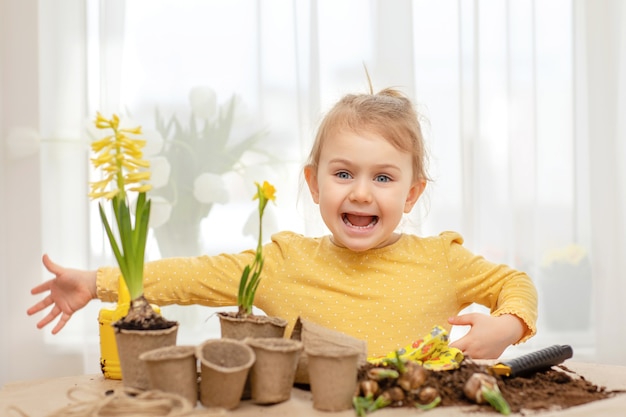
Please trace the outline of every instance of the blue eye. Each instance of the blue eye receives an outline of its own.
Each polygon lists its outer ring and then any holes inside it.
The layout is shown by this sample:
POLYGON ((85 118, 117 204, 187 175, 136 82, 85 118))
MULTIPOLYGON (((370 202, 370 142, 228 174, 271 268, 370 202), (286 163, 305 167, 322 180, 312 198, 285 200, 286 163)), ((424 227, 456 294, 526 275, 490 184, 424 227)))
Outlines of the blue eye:
POLYGON ((375 181, 378 182, 390 182, 391 180, 391 178, 389 176, 385 175, 379 175, 375 177, 375 181))
POLYGON ((344 171, 341 171, 336 174, 337 177, 341 179, 350 179, 351 177, 352 176, 348 173, 344 171))

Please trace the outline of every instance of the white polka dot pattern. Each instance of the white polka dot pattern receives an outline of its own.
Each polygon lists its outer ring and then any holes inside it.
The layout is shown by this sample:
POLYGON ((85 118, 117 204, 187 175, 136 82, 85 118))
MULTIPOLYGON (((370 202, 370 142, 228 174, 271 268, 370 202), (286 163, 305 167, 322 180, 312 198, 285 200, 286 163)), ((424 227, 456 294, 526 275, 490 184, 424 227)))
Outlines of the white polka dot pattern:
MULTIPOLYGON (((265 263, 262 280, 254 304, 269 315, 282 317, 289 321, 288 336, 298 316, 366 341, 370 355, 384 355, 427 333, 435 324, 450 329, 446 319, 473 302, 485 305, 495 314, 513 313, 522 318, 534 334, 536 317, 536 292, 530 278, 525 274, 502 265, 494 264, 474 255, 462 247, 462 239, 457 233, 447 232, 435 237, 423 238, 405 234, 393 245, 365 252, 355 252, 334 246, 328 237, 308 238, 289 232, 273 235, 272 242, 264 247, 265 263)), ((238 282, 242 270, 255 254, 251 250, 239 254, 192 258, 175 258, 152 262, 146 265, 146 297, 157 304, 201 304, 215 307, 235 304, 238 282)), ((115 299, 117 270, 104 268, 98 271, 98 296, 105 301, 115 299)))

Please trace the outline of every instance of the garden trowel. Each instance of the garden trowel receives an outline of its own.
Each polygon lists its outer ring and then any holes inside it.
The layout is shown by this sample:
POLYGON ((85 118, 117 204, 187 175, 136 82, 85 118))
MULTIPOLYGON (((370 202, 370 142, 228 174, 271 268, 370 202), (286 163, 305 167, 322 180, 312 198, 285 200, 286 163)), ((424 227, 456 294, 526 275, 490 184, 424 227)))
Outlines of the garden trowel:
POLYGON ((505 377, 511 377, 530 374, 531 373, 547 369, 551 367, 559 364, 573 356, 573 350, 571 346, 567 345, 554 345, 549 347, 530 353, 508 361, 496 363, 488 368, 488 372, 493 375, 497 375, 505 377))

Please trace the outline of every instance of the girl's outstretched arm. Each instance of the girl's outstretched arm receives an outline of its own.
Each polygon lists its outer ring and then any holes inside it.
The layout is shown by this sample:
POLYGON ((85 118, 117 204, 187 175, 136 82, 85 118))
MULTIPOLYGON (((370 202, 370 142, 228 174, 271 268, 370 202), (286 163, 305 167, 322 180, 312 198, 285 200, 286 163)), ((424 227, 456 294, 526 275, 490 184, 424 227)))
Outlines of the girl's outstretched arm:
POLYGON ((27 315, 33 315, 52 305, 52 307, 48 314, 37 323, 37 327, 41 329, 60 316, 58 321, 53 329, 51 334, 56 334, 63 328, 74 312, 79 310, 89 303, 92 299, 97 298, 96 289, 96 271, 88 271, 65 268, 52 262, 48 256, 44 255, 42 261, 48 271, 55 275, 55 277, 31 289, 33 295, 47 293, 45 297, 27 310, 27 315))

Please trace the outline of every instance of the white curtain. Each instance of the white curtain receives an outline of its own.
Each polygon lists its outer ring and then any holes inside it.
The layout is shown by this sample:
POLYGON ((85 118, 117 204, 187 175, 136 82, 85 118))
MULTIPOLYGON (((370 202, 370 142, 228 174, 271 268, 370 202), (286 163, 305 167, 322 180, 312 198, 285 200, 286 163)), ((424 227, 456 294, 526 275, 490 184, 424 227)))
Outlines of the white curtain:
POLYGON ((626 169, 624 164, 626 156, 626 64, 626 6, 623 2, 606 0, 597 2, 577 2, 576 6, 580 8, 580 24, 585 40, 581 53, 586 64, 581 76, 586 88, 578 101, 582 119, 579 127, 585 147, 588 166, 588 185, 590 192, 590 214, 592 246, 594 251, 593 271, 594 283, 593 299, 595 303, 594 320, 596 340, 596 353, 598 360, 608 363, 626 363, 623 346, 626 342, 626 327, 623 323, 626 316, 623 301, 626 294, 626 256, 626 169))
MULTIPOLYGON (((272 208, 276 229, 289 229, 313 235, 324 233, 323 226, 300 181, 300 170, 321 114, 344 93, 368 90, 364 66, 368 67, 375 90, 395 85, 414 99, 424 119, 424 129, 431 155, 430 170, 433 180, 421 205, 407 218, 402 230, 423 234, 455 229, 464 235, 468 247, 497 262, 505 262, 530 273, 540 290, 539 335, 507 354, 555 344, 573 344, 576 359, 625 364, 620 348, 626 340, 621 299, 626 293, 626 283, 619 272, 625 269, 625 163, 624 123, 619 116, 625 112, 626 9, 619 0, 584 1, 404 0, 363 2, 359 0, 257 1, 140 0, 91 2, 78 0, 52 5, 45 1, 4 0, 3 7, 26 16, 40 36, 25 43, 33 62, 14 59, 22 53, 6 42, 2 43, 2 168, 0 172, 3 218, 30 214, 4 205, 14 197, 16 182, 33 167, 32 188, 36 193, 21 201, 41 216, 28 238, 3 221, 1 305, 19 320, 1 340, 0 383, 16 379, 99 371, 97 323, 98 302, 78 314, 57 337, 35 330, 35 318, 23 318, 23 312, 37 298, 28 296, 28 289, 47 276, 39 265, 42 251, 68 266, 91 267, 114 262, 107 250, 98 219, 85 196, 89 173, 86 125, 96 112, 125 114, 149 131, 159 131, 156 112, 167 121, 174 116, 184 129, 193 130, 190 91, 196 87, 211 87, 223 107, 234 93, 239 99, 230 144, 242 143, 249 133, 265 132, 257 146, 270 155, 248 150, 236 163, 217 173, 223 187, 229 191, 226 203, 214 203, 200 223, 202 252, 238 251, 252 246, 255 240, 243 230, 251 210, 252 181, 268 180, 278 187, 278 204, 272 208), (21 123, 26 114, 41 138, 37 157, 11 155, 9 132, 21 123), (28 102, 38 115, 25 108, 5 110, 20 94, 10 87, 15 80, 28 81, 27 77, 39 81, 28 102), (25 372, 12 363, 27 363, 21 340, 33 343, 41 360, 25 372), (20 252, 27 270, 9 258, 20 252), (40 76, 22 70, 21 65, 38 68, 40 76), (554 324, 547 318, 555 311, 562 324, 554 324), (568 311, 568 299, 576 302, 578 308, 568 311), (27 272, 27 280, 8 279, 27 272), (556 286, 556 299, 548 294, 556 286)), ((166 307, 167 316, 183 322, 182 341, 190 344, 216 334, 208 308, 166 307)), ((151 259, 164 255, 156 228, 147 251, 151 259)), ((7 14, 1 12, 3 37, 28 34, 5 22, 7 14)), ((198 155, 200 161, 211 160, 211 155, 198 155)))

